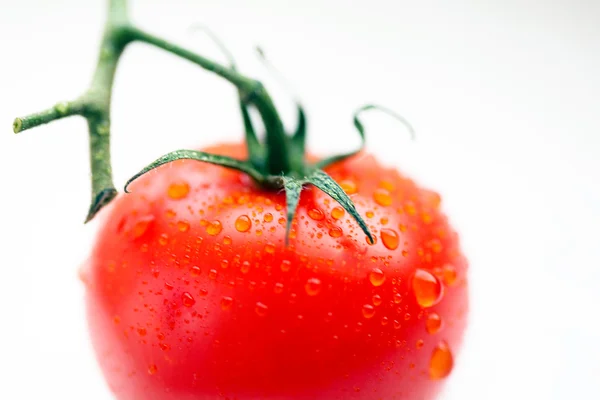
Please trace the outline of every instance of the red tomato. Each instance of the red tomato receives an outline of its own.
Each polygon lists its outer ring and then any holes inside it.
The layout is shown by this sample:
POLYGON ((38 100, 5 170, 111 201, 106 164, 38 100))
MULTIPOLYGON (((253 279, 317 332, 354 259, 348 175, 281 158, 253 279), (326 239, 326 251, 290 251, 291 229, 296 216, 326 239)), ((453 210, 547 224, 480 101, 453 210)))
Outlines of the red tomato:
MULTIPOLYGON (((433 399, 451 370, 467 320, 467 263, 460 250, 458 238, 440 209, 440 195, 423 189, 393 169, 382 168, 373 157, 363 153, 325 169, 348 193, 376 239, 372 246, 354 220, 323 192, 309 187, 303 191, 291 233, 289 247, 284 246, 286 207, 284 192, 263 191, 242 173, 194 161, 177 161, 153 170, 132 184, 132 194, 120 195, 109 207, 82 279, 86 283, 89 320, 94 346, 104 374, 116 398, 132 400, 237 399, 433 399)), ((206 151, 243 158, 243 145, 224 145, 206 151)))

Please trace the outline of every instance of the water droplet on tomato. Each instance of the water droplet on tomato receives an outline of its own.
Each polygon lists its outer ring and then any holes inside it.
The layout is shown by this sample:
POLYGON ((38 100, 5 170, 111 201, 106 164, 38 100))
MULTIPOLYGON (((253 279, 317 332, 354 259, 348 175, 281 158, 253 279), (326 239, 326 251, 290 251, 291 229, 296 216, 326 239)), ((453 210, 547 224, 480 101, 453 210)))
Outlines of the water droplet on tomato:
POLYGON ((393 325, 395 329, 400 329, 401 327, 401 323, 397 320, 393 320, 393 325))
POLYGON ((280 269, 284 272, 286 272, 290 270, 291 268, 291 262, 288 260, 283 260, 280 266, 280 269))
POLYGON ((394 250, 398 248, 399 244, 399 237, 396 231, 389 229, 386 228, 381 230, 380 237, 381 235, 382 242, 386 248, 390 250, 394 250))
POLYGON ((367 211, 365 214, 367 218, 373 218, 374 216, 374 212, 372 211, 367 211))
POLYGON ((154 375, 157 371, 157 366, 154 364, 150 364, 147 371, 149 375, 154 375))
POLYGON ((434 334, 440 331, 442 327, 442 321, 440 316, 436 313, 431 313, 427 316, 426 323, 426 329, 429 334, 434 334))
POLYGON ((159 244, 163 246, 167 244, 168 242, 168 235, 167 235, 164 233, 159 236, 159 244))
POLYGON ((344 217, 345 214, 345 210, 342 208, 337 206, 332 209, 331 214, 332 218, 338 220, 344 217))
POLYGON ((402 299, 402 296, 398 293, 394 293, 393 298, 394 303, 397 304, 401 303, 402 299))
POLYGON ((343 229, 337 226, 332 226, 329 230, 329 236, 333 237, 334 238, 338 238, 342 236, 343 234, 343 229))
POLYGON ((170 346, 168 344, 164 343, 159 343, 159 346, 161 350, 166 351, 170 350, 170 346))
POLYGON ((222 230, 223 228, 221 222, 217 220, 216 220, 209 222, 206 227, 206 231, 209 235, 214 236, 218 235, 222 230))
POLYGON ((376 294, 374 295, 373 296, 372 301, 374 306, 378 306, 382 304, 382 299, 380 295, 376 294))
POLYGON ((215 280, 218 274, 218 271, 215 269, 211 269, 208 274, 209 279, 214 280, 215 280))
POLYGON ((372 318, 375 314, 375 308, 371 305, 369 304, 365 304, 362 308, 362 313, 365 318, 368 319, 372 318))
POLYGON ((417 303, 423 308, 431 307, 439 302, 443 295, 443 287, 440 281, 434 275, 427 271, 420 269, 416 269, 412 282, 412 286, 417 303))
POLYGON ((252 224, 251 220, 250 219, 247 215, 241 215, 236 219, 235 223, 235 227, 237 231, 242 232, 246 232, 251 228, 252 224))
POLYGON ((349 195, 357 193, 358 189, 358 188, 355 182, 351 180, 342 180, 339 184, 342 189, 343 189, 345 193, 349 195))
POLYGON ((284 287, 282 283, 276 283, 274 286, 274 291, 276 294, 280 294, 284 291, 283 290, 284 287))
POLYGON ((432 251, 435 253, 441 253, 442 249, 443 251, 443 246, 440 240, 438 239, 432 239, 429 243, 430 246, 432 251))
POLYGON ((245 274, 249 272, 250 268, 250 263, 248 261, 244 261, 241 266, 240 269, 241 272, 245 274))
POLYGON ((305 289, 306 293, 310 296, 314 296, 318 294, 320 292, 321 288, 321 283, 320 279, 316 278, 309 278, 305 285, 305 289))
POLYGON ((452 370, 453 366, 453 358, 452 353, 448 346, 447 342, 441 341, 434 349, 430 360, 429 369, 429 374, 431 378, 435 380, 444 378, 448 376, 452 370))
POLYGON ((192 295, 188 292, 183 292, 181 296, 182 300, 182 304, 187 307, 191 307, 195 304, 195 300, 192 295))
POLYGON ((264 251, 269 254, 273 254, 275 251, 275 245, 271 243, 267 243, 264 247, 264 251))
POLYGON ((273 215, 270 213, 266 213, 263 218, 265 222, 272 222, 273 220, 273 215))
POLYGON ((228 235, 223 238, 223 244, 228 245, 230 245, 232 242, 232 238, 228 235))
POLYGON ((444 281, 447 285, 452 286, 456 283, 457 276, 457 272, 455 267, 452 265, 448 264, 443 267, 442 272, 442 277, 444 281))
POLYGON ((323 220, 325 217, 323 211, 317 208, 313 208, 308 210, 308 214, 311 219, 316 220, 323 220))
POLYGON ((416 349, 421 349, 424 345, 424 340, 422 339, 418 339, 415 346, 416 346, 416 349))
POLYGON ((225 297, 222 297, 220 305, 222 310, 225 311, 230 310, 233 304, 233 298, 228 296, 223 296, 225 297))
POLYGON ((255 312, 258 316, 262 317, 266 316, 268 311, 268 307, 263 303, 261 302, 257 302, 255 306, 255 312))
POLYGON ((138 328, 137 327, 137 332, 139 336, 143 336, 142 337, 147 335, 147 331, 146 328, 142 327, 138 328))
POLYGON ((388 325, 389 321, 388 317, 384 317, 386 316, 382 317, 381 322, 382 326, 384 326, 388 325))
POLYGON ((185 221, 186 220, 182 220, 177 222, 177 226, 178 230, 182 232, 186 232, 189 230, 190 226, 189 222, 185 221))
POLYGON ((385 281, 385 276, 382 270, 378 268, 374 268, 370 271, 369 276, 369 280, 373 286, 378 287, 382 285, 385 281))
POLYGON ((377 189, 376 189, 373 195, 373 199, 374 199, 376 203, 382 206, 390 206, 392 203, 392 197, 389 192, 389 191, 383 188, 379 188, 377 189))
POLYGON ((142 236, 147 231, 149 227, 152 223, 154 221, 155 217, 151 215, 144 217, 137 221, 134 226, 132 230, 132 234, 134 238, 138 238, 142 236))
POLYGON ((190 189, 189 184, 186 182, 179 182, 177 183, 172 183, 168 188, 168 196, 172 199, 177 200, 185 198, 188 194, 190 189))

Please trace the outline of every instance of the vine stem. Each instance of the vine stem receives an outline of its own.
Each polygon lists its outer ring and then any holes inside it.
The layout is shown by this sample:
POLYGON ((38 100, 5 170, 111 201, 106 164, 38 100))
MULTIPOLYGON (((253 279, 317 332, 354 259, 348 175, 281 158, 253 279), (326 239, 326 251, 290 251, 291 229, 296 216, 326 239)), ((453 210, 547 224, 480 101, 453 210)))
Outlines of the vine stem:
POLYGON ((92 191, 92 200, 85 223, 89 221, 118 194, 113 183, 110 153, 110 138, 111 126, 110 109, 113 83, 120 58, 128 44, 136 41, 146 43, 188 60, 211 72, 227 80, 237 87, 244 102, 255 106, 262 118, 267 132, 266 138, 267 144, 266 167, 268 172, 275 173, 287 172, 291 169, 288 142, 281 120, 269 95, 260 82, 239 74, 235 69, 228 68, 179 46, 139 29, 131 24, 127 11, 127 0, 110 0, 107 21, 105 25, 96 67, 91 83, 87 90, 75 100, 59 103, 46 110, 15 119, 13 126, 13 132, 18 133, 60 119, 76 115, 84 117, 88 122, 92 191))

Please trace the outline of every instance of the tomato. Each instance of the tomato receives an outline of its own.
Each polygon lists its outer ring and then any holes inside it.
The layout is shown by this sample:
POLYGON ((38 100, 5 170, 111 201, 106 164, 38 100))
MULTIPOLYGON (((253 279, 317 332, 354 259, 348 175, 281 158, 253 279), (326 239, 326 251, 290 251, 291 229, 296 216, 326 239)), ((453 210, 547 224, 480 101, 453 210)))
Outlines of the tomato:
POLYGON ((306 155, 307 122, 302 106, 297 104, 298 120, 294 132, 288 132, 268 92, 260 82, 240 74, 226 49, 215 39, 230 61, 226 67, 136 27, 128 18, 126 0, 111 1, 96 71, 89 89, 73 101, 59 103, 49 109, 14 120, 13 129, 16 133, 62 118, 77 115, 86 119, 89 131, 92 199, 86 222, 94 218, 102 208, 103 221, 81 277, 86 285, 88 318, 92 340, 102 371, 118 400, 217 400, 371 399, 424 400, 433 399, 452 370, 466 324, 468 305, 467 262, 460 249, 459 240, 440 207, 441 198, 363 152, 366 131, 358 116, 365 110, 379 109, 407 124, 402 117, 378 105, 365 105, 354 113, 354 124, 362 141, 360 150, 319 160, 306 155), (126 185, 133 193, 118 196, 113 183, 110 156, 111 91, 118 61, 127 45, 137 40, 184 58, 236 86, 245 134, 245 143, 216 146, 203 151, 179 150, 164 155, 135 175, 126 185), (249 110, 254 109, 262 120, 264 135, 258 139, 249 110))
MULTIPOLYGON (((362 153, 326 167, 326 171, 345 190, 366 222, 376 241, 372 245, 353 219, 331 197, 309 185, 303 190, 286 247, 286 194, 261 188, 243 173, 190 160, 179 160, 155 169, 131 184, 131 194, 118 196, 103 215, 103 223, 82 276, 86 285, 88 317, 94 348, 108 384, 118 399, 412 399, 433 399, 451 371, 465 326, 468 306, 467 261, 460 251, 458 238, 440 209, 440 195, 421 188, 393 169, 382 167, 373 156, 362 153)), ((242 145, 222 145, 205 150, 238 158, 246 157, 242 145)))

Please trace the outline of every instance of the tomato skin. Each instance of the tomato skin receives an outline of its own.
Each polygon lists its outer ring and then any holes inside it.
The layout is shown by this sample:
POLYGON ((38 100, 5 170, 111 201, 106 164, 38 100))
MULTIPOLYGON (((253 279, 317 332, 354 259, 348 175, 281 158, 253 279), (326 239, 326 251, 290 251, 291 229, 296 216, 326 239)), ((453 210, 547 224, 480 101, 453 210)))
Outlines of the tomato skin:
MULTIPOLYGON (((186 400, 191 399, 433 399, 443 384, 439 371, 430 372, 433 355, 442 344, 455 356, 460 346, 468 308, 467 263, 460 250, 458 238, 439 209, 439 197, 392 170, 380 166, 373 157, 362 154, 329 168, 327 172, 347 190, 356 206, 378 240, 372 246, 347 212, 339 220, 338 204, 313 187, 303 191, 288 248, 285 244, 285 194, 260 190, 244 174, 193 161, 178 161, 159 168, 131 184, 131 194, 121 195, 109 206, 83 275, 87 290, 88 318, 93 344, 107 382, 118 399, 186 400), (417 268, 440 284, 440 302, 424 308, 415 291, 417 268), (437 329, 436 314, 442 325, 437 329)), ((243 146, 222 145, 206 151, 243 158, 243 146)))

